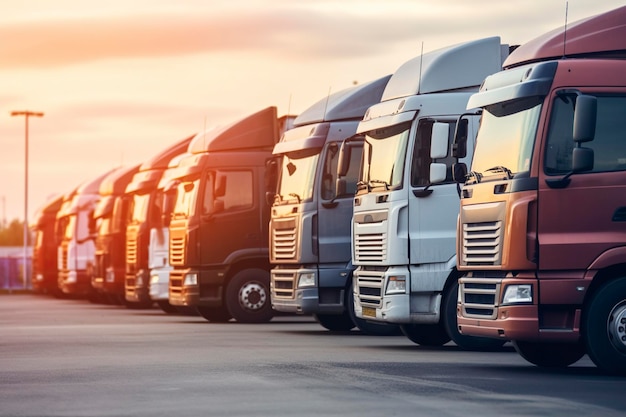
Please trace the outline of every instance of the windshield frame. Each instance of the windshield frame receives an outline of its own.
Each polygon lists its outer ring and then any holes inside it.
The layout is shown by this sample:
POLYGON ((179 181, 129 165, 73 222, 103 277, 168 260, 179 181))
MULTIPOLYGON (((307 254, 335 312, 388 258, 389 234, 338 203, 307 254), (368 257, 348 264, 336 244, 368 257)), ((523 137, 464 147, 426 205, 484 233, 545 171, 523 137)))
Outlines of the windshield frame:
POLYGON ((282 155, 282 160, 280 164, 280 170, 277 184, 276 193, 275 204, 289 204, 295 201, 299 203, 312 200, 314 195, 315 181, 321 155, 322 148, 314 148, 307 152, 299 151, 282 155), (290 169, 295 169, 291 174, 290 169))
POLYGON ((387 190, 395 190, 404 188, 404 181, 409 141, 410 137, 416 133, 413 120, 367 132, 364 132, 364 142, 363 155, 357 190, 357 194, 368 192, 381 187, 387 190))
MULTIPOLYGON (((476 139, 476 147, 472 158, 471 171, 479 176, 481 182, 492 176, 501 180, 504 173, 507 179, 530 177, 535 144, 545 100, 543 96, 530 96, 511 101, 484 106, 476 139), (515 132, 508 136, 506 132, 515 132)), ((469 183, 476 182, 477 175, 471 175, 467 178, 469 183)))

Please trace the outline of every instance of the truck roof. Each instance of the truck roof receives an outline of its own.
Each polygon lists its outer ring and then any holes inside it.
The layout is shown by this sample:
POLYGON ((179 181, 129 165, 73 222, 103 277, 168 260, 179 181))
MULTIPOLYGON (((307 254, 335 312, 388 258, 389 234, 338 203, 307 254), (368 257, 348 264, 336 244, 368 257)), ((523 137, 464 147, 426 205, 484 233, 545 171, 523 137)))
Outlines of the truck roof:
POLYGON ((277 108, 273 106, 264 109, 223 127, 214 129, 197 134, 191 141, 188 148, 188 152, 194 154, 208 152, 263 148, 267 147, 272 148, 279 138, 279 133, 277 113, 277 108))
POLYGON ((195 134, 179 141, 163 150, 151 158, 146 161, 139 167, 139 172, 154 169, 163 169, 167 168, 170 161, 173 157, 182 153, 186 152, 190 142, 197 135, 195 134))
POLYGON ((57 194, 48 198, 43 205, 39 208, 35 214, 34 222, 29 226, 32 228, 40 228, 44 226, 46 220, 56 218, 56 213, 60 210, 64 200, 65 196, 64 194, 57 194))
POLYGON ((130 167, 122 167, 112 172, 103 179, 99 187, 99 194, 103 196, 106 195, 119 195, 125 193, 128 184, 132 179, 134 175, 139 169, 140 165, 135 165, 130 167))
POLYGON ((392 76, 384 91, 381 102, 404 97, 437 92, 457 90, 466 88, 479 86, 486 76, 501 70, 504 59, 508 54, 508 45, 502 45, 499 37, 489 37, 443 48, 418 56, 401 65, 392 76))
POLYGON ((391 75, 386 76, 364 84, 350 87, 334 93, 320 100, 301 113, 294 121, 295 127, 328 121, 348 120, 355 119, 360 120, 371 105, 379 102, 391 75))
POLYGON ((504 67, 509 68, 523 65, 532 62, 570 57, 606 57, 615 56, 626 57, 626 5, 613 10, 571 23, 546 33, 525 43, 515 50, 504 62, 504 67))

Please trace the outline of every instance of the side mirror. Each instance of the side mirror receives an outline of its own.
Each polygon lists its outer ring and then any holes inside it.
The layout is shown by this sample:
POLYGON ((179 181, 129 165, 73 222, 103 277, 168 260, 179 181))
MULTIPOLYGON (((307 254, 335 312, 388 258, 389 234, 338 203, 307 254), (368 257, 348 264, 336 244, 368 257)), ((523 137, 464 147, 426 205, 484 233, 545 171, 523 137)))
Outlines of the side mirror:
POLYGON ((456 126, 453 146, 452 151, 452 155, 456 158, 460 159, 466 157, 467 153, 468 126, 468 119, 464 118, 465 115, 461 115, 457 122, 456 126))
POLYGON ((435 184, 444 182, 446 178, 447 168, 446 163, 430 163, 430 183, 435 184))
POLYGON ((213 209, 211 213, 209 214, 216 214, 224 211, 225 207, 224 202, 223 200, 215 200, 213 204, 213 209))
POLYGON ((577 147, 573 149, 572 158, 572 173, 578 173, 592 170, 594 165, 594 151, 590 148, 581 147, 577 147))
POLYGON ((431 141, 430 155, 431 159, 438 159, 445 158, 448 154, 448 147, 449 125, 446 123, 434 123, 432 128, 431 141))
POLYGON ((597 114, 597 97, 586 95, 581 95, 577 97, 574 111, 573 132, 573 140, 578 143, 592 141, 595 135, 597 114))
POLYGON ((265 196, 265 200, 267 205, 271 207, 273 204, 275 200, 276 192, 266 191, 265 196))
MULTIPOLYGON (((339 196, 343 196, 348 194, 347 191, 347 181, 343 178, 337 178, 336 183, 336 195, 339 196)), ((351 191, 351 195, 355 194, 351 191)))
POLYGON ((226 176, 224 175, 218 175, 217 178, 215 185, 214 192, 214 196, 217 197, 221 197, 225 195, 226 191, 226 176))
POLYGON ((344 177, 347 175, 350 165, 352 146, 348 143, 344 142, 341 149, 338 160, 337 173, 338 177, 344 177))
POLYGON ((461 183, 461 184, 465 183, 466 177, 468 172, 467 165, 464 163, 455 163, 452 167, 452 172, 453 180, 457 183, 461 183))

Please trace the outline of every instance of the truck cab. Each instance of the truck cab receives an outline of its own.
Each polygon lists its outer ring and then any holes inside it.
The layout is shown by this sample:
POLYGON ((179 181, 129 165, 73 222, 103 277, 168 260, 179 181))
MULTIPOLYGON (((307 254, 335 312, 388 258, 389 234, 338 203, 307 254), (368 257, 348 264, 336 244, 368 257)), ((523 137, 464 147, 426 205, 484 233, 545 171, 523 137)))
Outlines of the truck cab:
POLYGON ((464 349, 485 349, 502 345, 491 340, 465 337, 458 332, 456 322, 457 269, 455 251, 456 223, 459 207, 459 189, 453 178, 453 167, 458 161, 471 161, 478 116, 470 116, 464 127, 469 138, 464 149, 452 149, 458 116, 466 112, 467 101, 486 76, 500 70, 510 48, 501 43, 498 36, 451 46, 421 55, 406 62, 391 77, 379 103, 369 108, 356 131, 364 137, 363 161, 354 201, 352 258, 356 269, 354 273, 354 309, 357 317, 373 321, 397 324, 409 339, 421 345, 439 346, 451 340, 464 349))
POLYGON ((202 316, 211 321, 226 321, 233 318, 240 322, 267 322, 273 317, 269 290, 270 276, 269 271, 268 230, 270 208, 266 202, 266 192, 275 190, 276 172, 272 169, 266 169, 274 146, 280 137, 281 130, 275 107, 269 107, 232 124, 196 135, 189 144, 188 157, 180 161, 171 178, 178 180, 175 203, 169 227, 169 259, 173 269, 170 273, 169 302, 174 305, 195 307, 202 316))
POLYGON ((32 287, 35 292, 60 296, 60 291, 57 280, 58 278, 57 242, 55 229, 56 225, 56 216, 62 205, 64 196, 62 194, 51 198, 38 210, 35 216, 35 220, 31 227, 35 235, 33 251, 33 274, 32 287))
POLYGON ((577 22, 542 35, 519 47, 504 63, 504 70, 488 77, 478 92, 469 99, 468 108, 483 109, 474 158, 464 182, 458 227, 457 252, 462 276, 459 281, 458 327, 463 334, 511 341, 520 355, 533 364, 546 367, 564 367, 576 362, 586 353, 604 372, 626 374, 626 244, 626 152, 623 123, 626 105, 626 6, 577 22))
POLYGON ((301 314, 313 314, 319 323, 328 330, 347 331, 357 326, 363 331, 371 333, 387 333, 398 327, 370 323, 355 317, 353 309, 352 292, 351 232, 350 223, 363 146, 363 136, 356 133, 357 126, 368 107, 379 102, 390 75, 374 81, 340 91, 322 99, 300 114, 294 121, 294 127, 286 132, 272 153, 280 159, 279 181, 273 203, 270 224, 271 294, 273 309, 282 312, 301 314), (340 155, 345 158, 340 164, 340 155))

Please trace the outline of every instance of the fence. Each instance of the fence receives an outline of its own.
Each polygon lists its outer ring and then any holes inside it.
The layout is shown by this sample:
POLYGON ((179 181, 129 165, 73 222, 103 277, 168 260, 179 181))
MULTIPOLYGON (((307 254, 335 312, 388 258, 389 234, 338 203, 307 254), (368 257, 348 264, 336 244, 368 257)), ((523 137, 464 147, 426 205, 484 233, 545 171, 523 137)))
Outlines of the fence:
POLYGON ((0 250, 0 289, 9 291, 18 290, 31 289, 32 277, 32 255, 31 248, 28 248, 26 263, 26 271, 24 267, 23 247, 2 247, 0 250))

